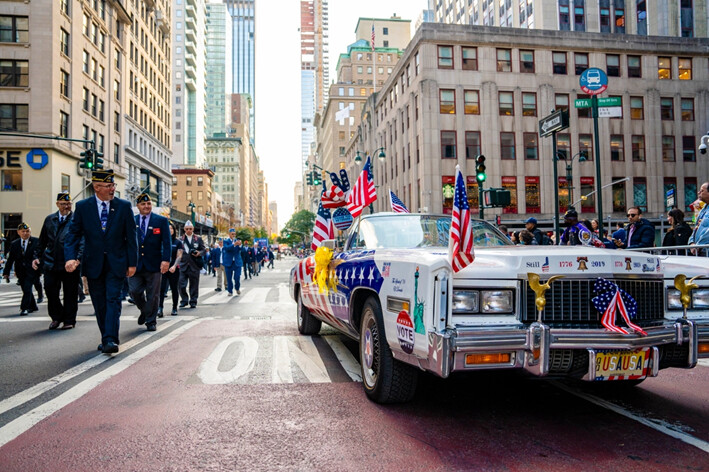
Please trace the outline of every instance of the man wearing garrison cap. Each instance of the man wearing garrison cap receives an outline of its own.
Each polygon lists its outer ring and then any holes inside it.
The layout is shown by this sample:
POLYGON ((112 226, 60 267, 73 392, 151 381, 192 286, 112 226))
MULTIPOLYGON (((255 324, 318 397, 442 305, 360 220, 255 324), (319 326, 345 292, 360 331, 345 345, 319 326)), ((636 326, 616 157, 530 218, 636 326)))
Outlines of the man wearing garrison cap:
POLYGON ((139 214, 134 217, 138 238, 139 255, 135 274, 128 279, 131 296, 140 312, 138 320, 139 325, 145 324, 148 331, 155 331, 156 327, 160 296, 161 276, 168 271, 171 255, 171 238, 167 218, 152 212, 152 202, 150 197, 147 193, 142 193, 135 199, 139 214))
MULTIPOLYGON (((44 273, 45 286, 48 302, 48 313, 52 321, 49 326, 50 331, 60 327, 64 330, 74 328, 76 323, 78 290, 80 278, 79 271, 67 272, 65 265, 65 259, 64 246, 70 222, 73 215, 71 197, 66 191, 57 195, 56 205, 59 211, 50 214, 44 220, 39 239, 39 258, 32 263, 35 268, 41 267, 44 273), (63 301, 60 297, 60 291, 63 291, 63 301)), ((77 258, 81 259, 82 244, 80 244, 77 258)))
POLYGON ((115 187, 113 170, 93 171, 92 182, 95 195, 78 202, 65 240, 65 267, 68 272, 73 272, 81 265, 83 275, 87 277, 90 295, 101 334, 101 343, 98 348, 105 354, 118 353, 119 327, 121 309, 121 290, 126 277, 131 277, 135 272, 138 260, 136 227, 131 204, 125 200, 114 198, 115 187), (79 253, 82 237, 84 241, 83 255, 79 253))
POLYGON ((19 237, 11 243, 9 254, 3 273, 4 277, 9 284, 9 277, 11 269, 14 265, 16 275, 22 289, 23 294, 20 309, 20 315, 25 316, 30 313, 38 310, 37 302, 34 297, 32 289, 39 274, 33 267, 33 262, 38 256, 38 248, 39 242, 36 237, 32 237, 30 227, 24 222, 19 225, 17 230, 19 237))
POLYGON ((194 234, 194 225, 188 219, 184 226, 184 236, 181 241, 183 245, 184 251, 179 262, 180 273, 179 284, 179 288, 181 300, 179 307, 184 309, 188 304, 192 308, 196 308, 199 294, 199 284, 200 272, 203 267, 203 258, 205 247, 203 240, 194 234), (189 293, 187 287, 189 283, 189 293))

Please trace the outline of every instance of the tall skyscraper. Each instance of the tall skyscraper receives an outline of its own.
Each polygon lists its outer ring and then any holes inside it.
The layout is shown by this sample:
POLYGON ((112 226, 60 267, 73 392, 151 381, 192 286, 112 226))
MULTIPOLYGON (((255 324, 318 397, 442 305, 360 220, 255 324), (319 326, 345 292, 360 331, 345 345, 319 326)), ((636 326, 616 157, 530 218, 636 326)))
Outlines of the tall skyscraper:
POLYGON ((328 29, 328 0, 301 0, 301 117, 302 127, 301 132, 302 154, 302 160, 304 164, 311 153, 312 144, 315 140, 314 120, 316 112, 322 112, 324 104, 327 100, 329 78, 327 49, 328 29))
POLYGON ((215 0, 211 0, 206 6, 207 10, 207 38, 206 89, 206 116, 205 120, 207 131, 207 137, 212 137, 217 133, 228 133, 231 120, 231 112, 230 108, 233 83, 231 63, 233 42, 232 41, 232 20, 226 5, 215 0))
POLYGON ((232 60, 233 93, 251 95, 250 126, 252 140, 255 136, 255 117, 253 105, 255 98, 255 0, 224 0, 232 17, 232 35, 233 39, 232 60))

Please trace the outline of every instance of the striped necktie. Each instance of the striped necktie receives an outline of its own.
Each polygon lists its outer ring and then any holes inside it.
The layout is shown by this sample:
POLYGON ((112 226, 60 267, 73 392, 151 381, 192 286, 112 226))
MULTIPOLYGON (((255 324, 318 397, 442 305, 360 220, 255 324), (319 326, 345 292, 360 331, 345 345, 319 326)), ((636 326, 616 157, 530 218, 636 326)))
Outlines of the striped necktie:
POLYGON ((107 220, 108 213, 107 210, 107 206, 106 202, 102 202, 101 206, 102 206, 101 214, 100 219, 101 223, 102 231, 106 232, 107 220))

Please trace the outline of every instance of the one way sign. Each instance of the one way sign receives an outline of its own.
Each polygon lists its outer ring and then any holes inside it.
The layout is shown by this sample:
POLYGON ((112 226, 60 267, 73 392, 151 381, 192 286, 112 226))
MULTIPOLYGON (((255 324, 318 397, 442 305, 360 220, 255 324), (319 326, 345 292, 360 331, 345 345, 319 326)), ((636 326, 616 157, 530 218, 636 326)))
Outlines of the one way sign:
POLYGON ((563 110, 557 110, 539 121, 539 132, 541 137, 548 136, 555 132, 565 129, 569 127, 568 112, 563 110))

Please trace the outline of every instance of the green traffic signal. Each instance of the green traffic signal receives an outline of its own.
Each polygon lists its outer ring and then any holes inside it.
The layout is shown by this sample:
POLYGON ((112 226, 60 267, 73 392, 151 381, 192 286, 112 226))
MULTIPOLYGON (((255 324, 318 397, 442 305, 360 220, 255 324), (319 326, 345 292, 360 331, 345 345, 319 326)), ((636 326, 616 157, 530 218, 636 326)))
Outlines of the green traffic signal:
POLYGON ((319 172, 314 170, 313 172, 312 170, 312 177, 313 185, 320 185, 321 183, 321 176, 319 172))
POLYGON ((486 159, 484 155, 478 155, 476 159, 476 179, 480 184, 486 180, 486 167, 484 163, 486 159))
POLYGON ((103 153, 96 150, 93 154, 94 157, 93 162, 93 166, 96 170, 100 170, 103 169, 103 165, 104 161, 102 158, 103 158, 103 153))
POLYGON ((80 153, 81 158, 80 159, 80 168, 84 168, 90 170, 94 168, 93 153, 91 149, 87 149, 87 150, 80 153))

